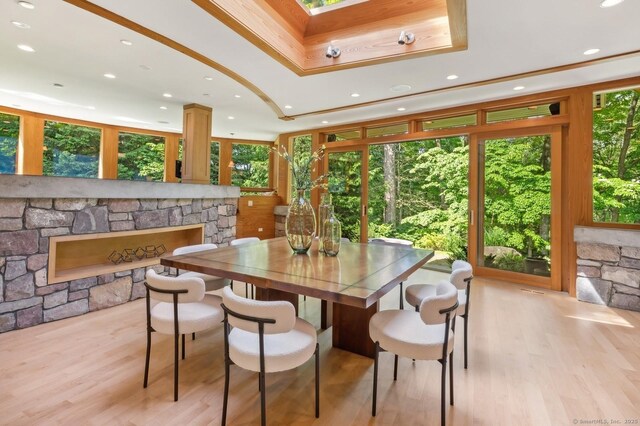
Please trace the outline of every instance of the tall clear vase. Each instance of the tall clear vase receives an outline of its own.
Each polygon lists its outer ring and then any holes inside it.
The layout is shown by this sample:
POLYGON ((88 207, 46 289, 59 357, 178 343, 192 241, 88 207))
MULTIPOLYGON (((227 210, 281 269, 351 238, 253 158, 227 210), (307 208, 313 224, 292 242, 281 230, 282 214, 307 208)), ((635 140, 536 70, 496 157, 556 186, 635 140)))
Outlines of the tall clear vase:
POLYGON ((310 202, 304 197, 304 190, 298 189, 297 194, 291 201, 285 223, 285 231, 288 242, 293 251, 297 254, 306 254, 310 247, 316 234, 316 221, 315 214, 310 202))
POLYGON ((325 220, 329 217, 329 211, 332 206, 332 202, 331 193, 326 192, 321 195, 320 203, 318 209, 318 228, 319 244, 318 248, 320 252, 324 253, 323 239, 324 235, 324 229, 323 225, 325 220))

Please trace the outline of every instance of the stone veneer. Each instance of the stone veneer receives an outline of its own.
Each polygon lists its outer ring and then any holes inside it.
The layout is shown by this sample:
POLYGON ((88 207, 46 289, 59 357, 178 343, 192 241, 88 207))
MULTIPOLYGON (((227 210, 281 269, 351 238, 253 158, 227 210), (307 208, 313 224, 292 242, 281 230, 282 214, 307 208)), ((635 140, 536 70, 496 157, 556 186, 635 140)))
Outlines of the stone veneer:
MULTIPOLYGON (((11 199, 0 199, 0 333, 82 314, 121 304, 145 296, 144 281, 146 269, 140 268, 49 285, 47 279, 49 236, 135 230, 204 223, 205 241, 224 245, 235 237, 237 198, 201 199, 71 199, 15 198, 11 199)), ((158 265, 151 268, 164 273, 173 272, 162 266, 158 265)))
POLYGON ((275 226, 275 237, 280 237, 285 236, 285 224, 286 218, 288 211, 288 206, 274 206, 275 226))
POLYGON ((577 262, 576 295, 578 300, 605 305, 617 308, 640 311, 640 231, 621 229, 612 229, 585 227, 577 227, 574 231, 574 239, 577 244, 577 262))

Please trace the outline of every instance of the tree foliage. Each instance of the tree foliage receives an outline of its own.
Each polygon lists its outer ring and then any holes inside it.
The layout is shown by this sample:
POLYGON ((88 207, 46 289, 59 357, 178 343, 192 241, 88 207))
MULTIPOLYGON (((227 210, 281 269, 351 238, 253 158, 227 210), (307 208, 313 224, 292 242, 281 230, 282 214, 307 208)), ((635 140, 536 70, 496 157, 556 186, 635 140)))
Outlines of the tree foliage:
POLYGON ((258 188, 268 187, 269 183, 268 179, 269 175, 269 160, 270 146, 266 145, 240 144, 232 144, 232 158, 234 165, 231 174, 232 185, 243 187, 258 188))
POLYGON ((45 121, 44 131, 43 176, 65 176, 91 178, 97 178, 100 151, 101 129, 52 121, 45 121))
POLYGON ((11 174, 15 173, 15 168, 16 152, 19 135, 20 125, 20 120, 18 116, 0 113, 0 174, 11 174))
POLYGON ((139 180, 162 181, 164 176, 164 159, 165 141, 163 137, 131 133, 119 132, 119 138, 118 171, 118 179, 131 180, 139 180))

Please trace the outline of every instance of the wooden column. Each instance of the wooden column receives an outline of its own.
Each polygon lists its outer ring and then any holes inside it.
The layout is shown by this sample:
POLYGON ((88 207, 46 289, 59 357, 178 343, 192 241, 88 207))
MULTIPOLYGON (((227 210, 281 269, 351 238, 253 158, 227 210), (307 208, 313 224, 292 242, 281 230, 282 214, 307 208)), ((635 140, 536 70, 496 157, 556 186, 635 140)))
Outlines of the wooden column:
POLYGON ((179 179, 175 176, 176 170, 176 161, 179 155, 179 135, 169 135, 165 137, 165 156, 164 181, 167 182, 179 182, 179 179))
POLYGON ((106 126, 102 129, 102 133, 100 149, 99 172, 99 178, 104 179, 117 179, 118 175, 118 129, 110 126, 106 126))
POLYGON ((232 144, 230 141, 221 139, 218 141, 219 145, 219 185, 231 185, 231 169, 229 165, 232 160, 232 144))
POLYGON ((210 184, 210 145, 212 124, 212 109, 208 107, 196 104, 184 105, 183 122, 183 149, 182 172, 182 183, 210 184))
POLYGON ((44 119, 33 115, 22 115, 19 136, 19 141, 17 149, 17 155, 16 174, 27 175, 42 175, 43 171, 44 130, 44 119))

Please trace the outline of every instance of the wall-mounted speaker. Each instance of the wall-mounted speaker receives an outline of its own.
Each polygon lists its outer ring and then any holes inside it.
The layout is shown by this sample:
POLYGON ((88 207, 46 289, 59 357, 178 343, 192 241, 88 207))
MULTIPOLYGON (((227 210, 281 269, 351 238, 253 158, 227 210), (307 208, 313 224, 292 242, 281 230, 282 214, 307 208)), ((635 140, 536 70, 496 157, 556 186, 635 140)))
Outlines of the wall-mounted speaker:
POLYGON ((180 160, 176 160, 175 163, 175 177, 178 178, 182 178, 182 161, 180 160))

